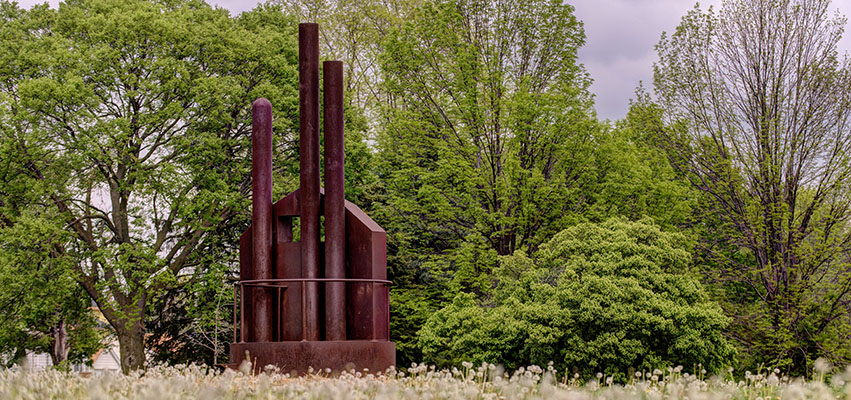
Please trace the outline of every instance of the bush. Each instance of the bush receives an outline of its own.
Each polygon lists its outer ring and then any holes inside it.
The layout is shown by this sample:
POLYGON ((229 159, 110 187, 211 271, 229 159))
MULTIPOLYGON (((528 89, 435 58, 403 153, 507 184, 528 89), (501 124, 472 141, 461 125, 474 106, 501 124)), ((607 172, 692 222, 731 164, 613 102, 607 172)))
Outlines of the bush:
POLYGON ((711 302, 699 282, 689 271, 691 261, 683 235, 664 232, 650 222, 627 222, 615 219, 600 224, 584 223, 560 232, 531 258, 522 253, 502 258, 495 274, 497 285, 492 295, 479 298, 467 293, 459 294, 452 303, 430 317, 419 334, 419 343, 428 361, 444 365, 457 364, 464 360, 499 363, 510 369, 532 364, 544 365, 553 360, 559 370, 578 373, 587 378, 600 371, 624 381, 629 370, 662 369, 676 363, 691 366, 700 363, 712 373, 731 363, 735 351, 720 334, 729 322, 717 304, 711 302))

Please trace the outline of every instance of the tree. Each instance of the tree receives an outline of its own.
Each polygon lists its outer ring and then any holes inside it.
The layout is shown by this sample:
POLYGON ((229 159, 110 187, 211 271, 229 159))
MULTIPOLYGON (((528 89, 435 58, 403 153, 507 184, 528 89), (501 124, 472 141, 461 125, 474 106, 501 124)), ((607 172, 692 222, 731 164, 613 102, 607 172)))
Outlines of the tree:
POLYGON ((379 60, 382 49, 382 40, 395 28, 400 27, 405 19, 412 14, 422 2, 421 0, 351 0, 347 1, 305 0, 273 0, 273 4, 280 4, 286 13, 295 16, 301 21, 312 21, 320 24, 320 42, 322 46, 321 54, 329 58, 343 61, 346 68, 345 83, 346 99, 348 104, 372 117, 377 116, 379 103, 383 101, 379 60))
MULTIPOLYGON (((232 283, 235 279, 232 259, 237 250, 224 243, 209 243, 202 251, 204 269, 184 278, 184 284, 170 288, 150 302, 146 326, 148 334, 146 338, 146 347, 152 351, 154 361, 175 364, 202 363, 213 366, 226 363, 229 356, 229 345, 233 340, 233 287, 232 283)), ((231 235, 236 237, 224 237, 219 240, 229 240, 232 245, 238 243, 238 235, 231 235)))
POLYGON ((71 266, 74 259, 69 243, 69 235, 55 220, 25 213, 16 217, 16 224, 0 227, 0 288, 0 306, 4 311, 0 320, 0 353, 10 355, 13 362, 25 356, 27 351, 50 354, 54 366, 68 368, 70 364, 88 361, 91 355, 101 348, 102 333, 95 329, 96 321, 90 310, 90 299, 76 282, 71 266))
POLYGON ((846 19, 831 15, 828 0, 732 0, 724 2, 719 12, 694 9, 685 16, 673 36, 663 36, 657 48, 659 59, 655 66, 654 84, 659 103, 664 110, 667 128, 659 130, 658 140, 676 169, 704 196, 705 228, 703 248, 715 261, 708 278, 724 290, 726 312, 735 318, 729 333, 751 358, 747 364, 779 366, 792 373, 805 374, 816 357, 826 357, 836 362, 851 362, 848 343, 851 338, 851 207, 851 134, 849 128, 851 113, 851 71, 847 57, 839 59, 836 49, 846 19))
POLYGON ((729 321, 717 304, 711 301, 695 276, 690 272, 691 261, 685 235, 664 232, 648 221, 628 222, 612 219, 600 224, 583 223, 560 232, 531 258, 522 252, 501 258, 497 286, 492 300, 480 301, 470 294, 459 294, 451 304, 433 314, 420 332, 419 339, 426 357, 432 362, 455 364, 462 361, 499 363, 510 369, 533 364, 542 365, 554 360, 557 370, 577 373, 589 380, 597 371, 627 382, 630 370, 645 371, 679 364, 696 367, 700 362, 708 371, 719 372, 731 362, 734 350, 720 333, 729 321))
POLYGON ((576 62, 577 50, 585 42, 582 27, 573 14, 573 8, 560 1, 540 0, 533 1, 437 0, 423 3, 399 29, 391 30, 383 42, 380 61, 384 99, 377 139, 379 176, 385 192, 372 211, 376 219, 388 232, 388 261, 391 279, 398 283, 391 294, 391 335, 399 341, 401 361, 417 361, 418 354, 404 351, 415 332, 429 314, 460 290, 483 294, 493 286, 486 278, 498 255, 510 254, 519 249, 530 251, 578 218, 574 210, 582 200, 577 194, 587 167, 592 133, 600 128, 594 118, 587 74, 576 62), (399 304, 400 299, 419 304, 399 304))
MULTIPOLYGON (((584 186, 583 194, 587 199, 587 209, 582 210, 582 214, 589 222, 602 222, 614 216, 622 217, 632 221, 650 218, 665 231, 689 229, 698 194, 678 175, 663 152, 659 151, 653 140, 655 134, 663 125, 661 109, 643 101, 634 101, 631 105, 625 118, 616 122, 613 128, 601 131, 595 134, 591 179, 584 186)), ((639 89, 638 98, 645 98, 643 92, 639 89)))
POLYGON ((571 7, 555 1, 523 2, 441 1, 424 5, 412 22, 388 38, 382 64, 391 98, 385 114, 386 125, 378 143, 381 153, 398 173, 388 177, 394 193, 420 192, 423 210, 404 210, 431 226, 440 225, 450 239, 476 232, 499 254, 510 254, 517 249, 532 249, 555 231, 550 221, 562 221, 570 206, 568 193, 581 172, 582 163, 572 155, 586 152, 591 130, 595 129, 586 73, 575 63, 577 50, 584 40, 581 24, 573 16, 571 7))
MULTIPOLYGON (((150 300, 167 289, 184 284, 187 278, 206 268, 202 251, 226 231, 241 231, 246 226, 250 184, 250 103, 257 97, 267 97, 275 107, 278 148, 278 190, 291 191, 296 181, 294 170, 297 97, 295 24, 276 7, 263 6, 232 19, 224 9, 213 9, 202 1, 68 0, 56 10, 40 5, 26 12, 5 1, 0 6, 5 20, 2 28, 0 90, 4 116, 3 144, 15 150, 15 170, 38 184, 28 187, 28 207, 38 207, 58 217, 73 238, 72 246, 80 253, 73 263, 74 278, 94 300, 117 335, 121 350, 121 366, 124 372, 144 366, 145 311, 150 300)), ((2 215, 3 219, 15 224, 14 216, 2 215)))
MULTIPOLYGON (((17 116, 12 102, 7 101, 7 91, 0 94, 0 188, 0 289, 0 306, 4 311, 0 323, 0 353, 10 355, 13 362, 25 355, 27 351, 50 353, 54 366, 68 365, 68 361, 81 363, 98 349, 100 336, 94 329, 95 321, 89 310, 90 300, 75 282, 72 265, 77 250, 67 232, 63 230, 56 213, 29 206, 40 199, 30 188, 38 187, 41 183, 24 172, 28 166, 19 162, 20 150, 16 141, 7 139, 14 137, 19 130, 27 128, 26 123, 17 116)), ((9 3, 0 3, 0 35, 3 45, 0 73, 7 78, 14 69, 16 47, 20 44, 20 24, 23 11, 9 3)))

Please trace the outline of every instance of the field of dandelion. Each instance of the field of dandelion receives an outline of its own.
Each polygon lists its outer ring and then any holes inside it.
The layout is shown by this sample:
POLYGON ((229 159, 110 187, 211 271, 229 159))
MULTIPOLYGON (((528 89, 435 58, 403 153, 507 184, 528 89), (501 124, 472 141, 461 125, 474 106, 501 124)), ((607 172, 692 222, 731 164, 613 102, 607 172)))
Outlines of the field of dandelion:
POLYGON ((250 366, 243 366, 240 371, 228 370, 223 371, 201 366, 160 366, 127 375, 113 374, 89 377, 53 370, 34 372, 6 370, 0 372, 0 399, 211 399, 218 398, 241 399, 539 399, 750 399, 754 400, 821 399, 851 399, 851 367, 836 373, 818 373, 809 380, 793 379, 779 375, 777 370, 758 373, 746 372, 741 379, 734 379, 732 372, 726 377, 706 377, 700 372, 689 374, 680 367, 635 373, 630 382, 620 385, 600 373, 586 381, 577 376, 563 376, 551 367, 531 366, 509 373, 491 364, 483 364, 477 367, 465 362, 461 369, 442 370, 426 365, 414 365, 404 371, 391 368, 383 373, 349 372, 332 378, 322 371, 303 377, 293 377, 270 369, 259 373, 250 373, 250 366))

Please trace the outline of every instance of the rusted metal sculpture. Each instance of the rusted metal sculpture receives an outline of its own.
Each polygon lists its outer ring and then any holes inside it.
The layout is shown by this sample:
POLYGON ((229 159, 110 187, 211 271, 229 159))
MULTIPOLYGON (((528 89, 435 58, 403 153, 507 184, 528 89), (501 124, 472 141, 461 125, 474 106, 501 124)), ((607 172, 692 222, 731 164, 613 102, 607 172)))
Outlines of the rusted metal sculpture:
POLYGON ((239 312, 234 310, 234 342, 231 346, 231 367, 237 367, 248 357, 255 367, 274 365, 286 372, 306 373, 310 367, 318 371, 328 368, 337 372, 348 369, 379 371, 395 364, 395 344, 389 341, 389 283, 386 279, 386 233, 355 205, 344 199, 343 67, 340 61, 323 62, 324 78, 325 189, 320 188, 318 24, 299 24, 300 189, 272 204, 272 106, 266 99, 257 99, 253 105, 253 178, 252 225, 240 238, 240 280, 235 287, 234 304, 239 304, 239 312), (300 218, 300 241, 293 241, 294 218, 300 218), (320 241, 320 221, 324 214, 325 242, 320 241))

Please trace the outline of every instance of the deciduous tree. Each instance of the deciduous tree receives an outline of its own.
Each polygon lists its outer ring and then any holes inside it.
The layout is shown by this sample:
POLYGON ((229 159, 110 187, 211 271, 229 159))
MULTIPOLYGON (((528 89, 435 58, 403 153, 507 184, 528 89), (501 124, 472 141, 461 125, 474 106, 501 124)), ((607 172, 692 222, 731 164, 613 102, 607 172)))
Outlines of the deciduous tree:
MULTIPOLYGON (((14 149, 15 170, 37 184, 27 188, 30 207, 39 207, 57 216, 71 235, 79 256, 73 263, 74 277, 96 303, 117 334, 121 350, 121 366, 124 372, 144 366, 145 314, 149 300, 171 286, 184 284, 187 277, 206 267, 202 251, 226 228, 237 232, 250 207, 250 104, 256 97, 268 97, 275 106, 279 172, 276 190, 291 191, 296 180, 293 172, 295 116, 297 110, 295 24, 277 8, 263 6, 232 19, 224 9, 214 9, 202 1, 68 0, 54 10, 42 5, 25 12, 4 1, 0 57, 3 61, 0 88, 4 116, 3 145, 14 149)), ((14 216, 2 215, 14 225, 14 216)), ((19 196, 4 190, 3 196, 19 196)))
POLYGON ((829 0, 725 0, 719 11, 694 9, 686 15, 673 35, 663 37, 657 48, 659 54, 654 80, 659 103, 664 109, 668 128, 660 130, 659 140, 673 164, 695 188, 705 194, 706 230, 704 248, 717 259, 710 278, 725 289, 727 313, 735 318, 730 334, 752 358, 746 362, 756 365, 777 365, 795 373, 806 373, 815 358, 823 356, 846 364, 851 358, 847 344, 851 338, 851 131, 851 72, 848 59, 836 53, 846 19, 832 13, 829 0))
MULTIPOLYGON (((407 17, 412 15, 423 0, 272 0, 276 4, 281 4, 286 12, 302 21, 316 22, 320 24, 320 39, 323 56, 343 61, 346 69, 345 84, 347 102, 370 117, 377 117, 378 107, 383 100, 382 77, 379 62, 383 40, 392 30, 401 26, 407 17)), ((376 128, 376 121, 370 120, 371 128, 376 128)))
POLYGON ((560 1, 437 0, 423 3, 399 29, 391 31, 382 44, 381 64, 384 99, 377 141, 379 173, 385 193, 372 215, 391 233, 388 238, 390 275, 399 285, 391 295, 391 334, 398 338, 403 361, 416 361, 415 333, 428 314, 459 290, 483 294, 493 287, 489 275, 498 255, 510 254, 519 249, 530 251, 577 218, 574 209, 581 200, 577 193, 588 165, 592 132, 600 128, 593 117, 592 99, 587 89, 591 81, 576 60, 578 48, 585 42, 582 26, 573 14, 573 8, 560 1))

